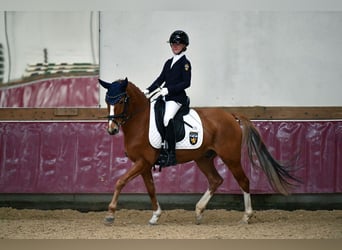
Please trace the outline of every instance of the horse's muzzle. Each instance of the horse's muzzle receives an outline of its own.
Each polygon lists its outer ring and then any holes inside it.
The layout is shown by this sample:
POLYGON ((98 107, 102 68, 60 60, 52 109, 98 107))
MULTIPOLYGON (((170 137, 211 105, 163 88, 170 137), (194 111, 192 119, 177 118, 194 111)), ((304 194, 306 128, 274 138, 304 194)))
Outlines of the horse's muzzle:
POLYGON ((119 131, 120 126, 117 121, 113 119, 109 119, 107 131, 110 135, 114 135, 120 132, 119 131))
POLYGON ((115 134, 119 133, 119 128, 117 127, 113 128, 108 128, 107 131, 110 135, 117 135, 115 134))

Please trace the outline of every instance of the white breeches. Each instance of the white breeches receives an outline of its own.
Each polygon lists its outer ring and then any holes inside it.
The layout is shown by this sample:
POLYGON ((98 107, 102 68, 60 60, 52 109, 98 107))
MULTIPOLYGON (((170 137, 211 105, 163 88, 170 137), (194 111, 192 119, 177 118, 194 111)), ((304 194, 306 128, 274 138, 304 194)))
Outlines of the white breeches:
POLYGON ((175 115, 182 105, 183 104, 178 103, 174 101, 165 101, 165 108, 164 121, 164 125, 166 128, 168 124, 170 120, 170 119, 174 118, 175 115))

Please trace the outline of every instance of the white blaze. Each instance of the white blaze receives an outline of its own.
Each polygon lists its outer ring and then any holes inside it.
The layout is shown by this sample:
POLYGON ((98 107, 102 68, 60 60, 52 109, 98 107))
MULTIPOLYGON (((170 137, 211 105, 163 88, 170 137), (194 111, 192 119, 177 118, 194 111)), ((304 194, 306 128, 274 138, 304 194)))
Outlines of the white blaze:
MULTIPOLYGON (((109 114, 110 116, 114 116, 115 114, 114 109, 114 105, 110 105, 109 108, 109 114)), ((112 120, 109 120, 109 126, 110 128, 113 122, 112 120)))

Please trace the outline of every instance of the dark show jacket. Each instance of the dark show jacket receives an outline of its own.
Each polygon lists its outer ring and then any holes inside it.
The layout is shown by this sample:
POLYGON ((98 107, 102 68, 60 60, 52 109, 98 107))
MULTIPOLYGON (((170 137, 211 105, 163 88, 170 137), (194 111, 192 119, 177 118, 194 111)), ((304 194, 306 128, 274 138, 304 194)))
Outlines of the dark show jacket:
POLYGON ((184 54, 171 68, 171 65, 173 58, 168 59, 164 65, 163 69, 161 73, 158 77, 151 85, 148 89, 151 92, 158 88, 164 81, 165 83, 164 87, 168 88, 168 95, 164 96, 166 101, 172 100, 178 102, 182 104, 187 104, 187 96, 185 90, 186 88, 190 87, 191 81, 191 65, 189 61, 184 54))

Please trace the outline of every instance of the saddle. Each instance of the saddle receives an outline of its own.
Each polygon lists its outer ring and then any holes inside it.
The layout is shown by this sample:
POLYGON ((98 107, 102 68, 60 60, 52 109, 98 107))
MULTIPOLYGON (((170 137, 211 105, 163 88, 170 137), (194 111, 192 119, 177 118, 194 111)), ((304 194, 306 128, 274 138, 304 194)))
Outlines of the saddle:
MULTIPOLYGON (((189 106, 191 101, 187 97, 187 101, 186 105, 182 105, 180 109, 178 111, 173 119, 174 121, 175 137, 175 141, 178 142, 184 139, 185 135, 185 132, 184 123, 191 127, 191 125, 186 123, 184 120, 183 116, 188 114, 190 110, 189 106)), ((165 109, 165 103, 162 98, 158 98, 154 106, 155 115, 156 127, 162 138, 165 138, 165 129, 163 119, 164 119, 165 109)))
MULTIPOLYGON (((176 149, 196 149, 200 147, 202 143, 203 139, 203 129, 201 120, 196 110, 189 107, 189 105, 182 105, 181 109, 178 111, 173 120, 174 122, 176 149)), ((162 147, 162 143, 164 139, 166 129, 163 122, 165 110, 165 103, 162 99, 160 100, 155 100, 151 103, 150 116, 149 137, 149 141, 152 147, 156 149, 160 149, 162 147)))

